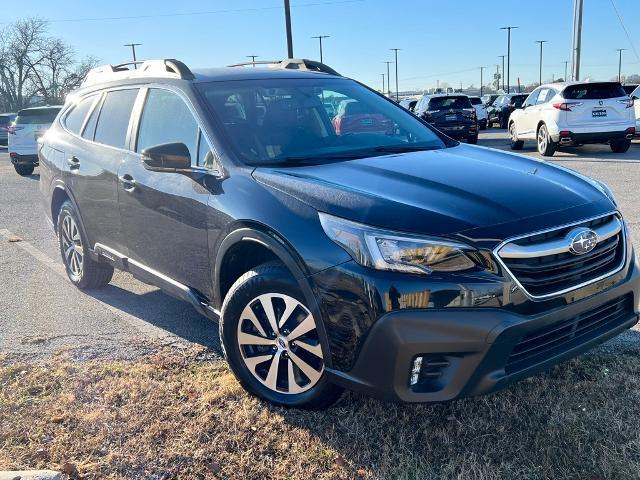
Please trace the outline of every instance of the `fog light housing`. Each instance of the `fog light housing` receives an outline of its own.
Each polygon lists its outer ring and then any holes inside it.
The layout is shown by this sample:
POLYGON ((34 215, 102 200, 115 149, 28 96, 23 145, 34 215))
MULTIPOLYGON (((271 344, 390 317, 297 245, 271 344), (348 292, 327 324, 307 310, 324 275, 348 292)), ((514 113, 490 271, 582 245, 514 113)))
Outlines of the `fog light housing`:
POLYGON ((412 365, 410 377, 410 385, 412 386, 417 384, 419 379, 422 366, 423 357, 419 356, 413 360, 412 365))

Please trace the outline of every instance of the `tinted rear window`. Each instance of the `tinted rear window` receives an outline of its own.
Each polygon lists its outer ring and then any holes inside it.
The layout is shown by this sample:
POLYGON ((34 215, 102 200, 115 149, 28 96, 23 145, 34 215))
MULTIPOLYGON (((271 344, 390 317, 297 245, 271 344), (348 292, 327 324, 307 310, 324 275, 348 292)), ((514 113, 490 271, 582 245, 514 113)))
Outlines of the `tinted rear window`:
POLYGON ((127 89, 123 90, 116 90, 108 92, 102 106, 99 116, 94 138, 96 142, 120 148, 126 148, 125 144, 129 121, 134 102, 138 93, 138 89, 127 89))
POLYGON ((471 104, 474 105, 481 105, 482 103, 482 102, 481 98, 477 97, 471 97, 470 100, 471 104))
POLYGON ((626 93, 630 95, 632 94, 637 87, 639 85, 623 85, 623 88, 626 93))
POLYGON ((562 94, 565 99, 582 99, 586 100, 593 99, 602 99, 624 97, 626 94, 621 85, 616 83, 592 83, 588 84, 573 85, 566 87, 562 94))
POLYGON ((0 116, 0 126, 3 126, 8 124, 11 122, 11 118, 8 116, 0 116))
POLYGON ((471 104, 468 97, 456 96, 450 96, 448 97, 439 97, 430 99, 429 104, 429 110, 452 109, 458 109, 471 108, 471 104))
POLYGON ((20 111, 15 121, 16 124, 48 124, 52 123, 59 112, 61 108, 48 108, 46 109, 32 109, 20 111))

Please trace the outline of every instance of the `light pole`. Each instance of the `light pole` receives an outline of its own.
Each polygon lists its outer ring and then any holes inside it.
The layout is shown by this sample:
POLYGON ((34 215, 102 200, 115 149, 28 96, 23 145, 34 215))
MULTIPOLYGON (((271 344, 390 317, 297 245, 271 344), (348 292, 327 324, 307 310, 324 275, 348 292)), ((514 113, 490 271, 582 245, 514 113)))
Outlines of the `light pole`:
MULTIPOLYGON (((505 87, 504 83, 505 79, 505 59, 506 55, 499 55, 498 57, 502 59, 502 69, 501 73, 502 85, 502 90, 505 91, 505 87)), ((500 86, 498 81, 498 88, 500 86)))
POLYGON ((542 73, 543 53, 543 44, 548 42, 545 40, 539 40, 534 43, 539 43, 540 47, 539 69, 539 85, 542 85, 542 73))
POLYGON ((507 44, 508 42, 507 63, 507 83, 506 87, 507 89, 506 93, 510 93, 510 63, 511 57, 510 59, 511 41, 511 30, 519 28, 520 27, 514 26, 508 26, 506 27, 502 27, 499 29, 503 30, 507 30, 508 34, 508 39, 507 44))
POLYGON ((563 61, 564 65, 565 65, 564 72, 564 77, 563 77, 565 82, 569 81, 568 80, 567 78, 568 68, 568 63, 569 65, 570 61, 563 61))
POLYGON ((318 39, 319 41, 320 61, 322 64, 323 62, 323 39, 326 38, 330 38, 330 36, 328 35, 317 35, 319 36, 314 36, 311 38, 318 39))
POLYGON ((396 101, 400 100, 399 99, 398 75, 398 51, 402 49, 396 48, 391 48, 390 50, 395 52, 395 69, 396 89, 396 101))
POLYGON ((292 32, 291 25, 290 4, 290 0, 284 0, 285 19, 286 27, 287 46, 288 56, 289 59, 293 58, 293 53, 292 32))
POLYGON ((391 96, 390 85, 390 69, 389 65, 394 62, 388 61, 386 61, 382 63, 385 63, 387 66, 387 96, 389 97, 391 96))
POLYGON ((617 50, 619 54, 619 62, 618 75, 618 79, 619 83, 622 83, 621 75, 622 57, 622 52, 626 50, 627 49, 617 49, 617 50))
POLYGON ((260 56, 256 55, 248 55, 245 57, 250 58, 251 58, 252 62, 252 65, 254 69, 255 67, 255 59, 260 56))
POLYGON ((484 95, 483 94, 483 70, 487 67, 481 66, 480 69, 480 96, 484 95))
MULTIPOLYGON (((136 46, 140 46, 143 44, 139 43, 132 43, 128 44, 124 44, 123 46, 127 47, 131 47, 132 51, 132 57, 134 62, 136 62, 137 61, 136 56, 135 48, 136 46)), ((134 63, 134 69, 137 69, 137 65, 134 63)))
POLYGON ((383 73, 381 74, 382 78, 382 92, 384 95, 385 89, 385 74, 383 73))
POLYGON ((580 75, 581 51, 582 24, 583 22, 583 0, 574 0, 573 25, 572 63, 572 80, 579 81, 580 75))

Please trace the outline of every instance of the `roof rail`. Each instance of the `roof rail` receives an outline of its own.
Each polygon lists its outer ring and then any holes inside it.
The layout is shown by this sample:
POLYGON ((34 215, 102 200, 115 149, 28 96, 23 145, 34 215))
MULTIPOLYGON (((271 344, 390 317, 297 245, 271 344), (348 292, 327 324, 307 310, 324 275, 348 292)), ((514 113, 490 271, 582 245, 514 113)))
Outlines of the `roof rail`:
POLYGON ((228 67, 236 67, 261 65, 265 65, 271 68, 275 68, 297 70, 312 71, 325 73, 333 75, 340 76, 339 73, 327 65, 317 61, 306 59, 284 59, 286 60, 260 61, 245 62, 236 64, 228 65, 228 67))
POLYGON ((115 65, 101 65, 90 70, 80 86, 84 86, 116 80, 146 77, 167 77, 188 80, 193 80, 195 77, 189 68, 181 61, 174 59, 165 59, 161 60, 153 60, 128 62, 115 65), (132 65, 136 67, 135 69, 127 68, 132 65))

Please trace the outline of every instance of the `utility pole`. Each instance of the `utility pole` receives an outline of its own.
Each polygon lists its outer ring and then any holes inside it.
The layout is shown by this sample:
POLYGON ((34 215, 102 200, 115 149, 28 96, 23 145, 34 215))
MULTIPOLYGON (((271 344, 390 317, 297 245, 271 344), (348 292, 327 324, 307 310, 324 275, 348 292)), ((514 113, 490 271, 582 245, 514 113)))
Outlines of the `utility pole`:
POLYGON ((542 74, 543 54, 543 44, 548 42, 545 40, 539 40, 535 42, 540 44, 540 48, 539 69, 539 85, 542 85, 542 74))
MULTIPOLYGON (((505 59, 506 55, 499 55, 498 57, 502 59, 502 71, 501 75, 502 83, 502 87, 503 93, 505 90, 505 83, 504 85, 505 77, 505 59)), ((498 82, 498 89, 499 87, 500 86, 498 82)))
POLYGON ((496 91, 497 93, 500 88, 500 68, 499 64, 496 64, 496 72, 495 77, 496 91))
POLYGON ((382 75, 382 92, 384 95, 385 89, 385 75, 384 73, 380 74, 382 75))
POLYGON ((487 67, 481 66, 480 69, 480 96, 484 95, 483 94, 483 70, 487 67))
POLYGON ((506 89, 507 89, 506 93, 510 93, 510 68, 511 54, 510 56, 511 50, 511 30, 520 28, 516 26, 508 26, 506 27, 502 27, 499 29, 507 30, 508 34, 508 38, 507 65, 507 82, 506 89))
POLYGON ((396 48, 391 48, 390 50, 395 52, 395 64, 396 94, 396 101, 400 100, 399 99, 398 75, 398 51, 402 49, 396 48))
POLYGON ((618 78, 618 82, 621 83, 622 83, 621 73, 622 59, 622 52, 626 50, 627 49, 617 49, 617 50, 619 53, 619 59, 618 78))
POLYGON ((260 56, 256 55, 248 55, 245 57, 250 58, 251 58, 252 62, 253 68, 255 68, 255 59, 260 56))
POLYGON ((581 41, 582 32, 583 10, 583 0, 574 0, 573 27, 572 65, 572 80, 578 81, 580 77, 581 41))
POLYGON ((386 61, 382 63, 386 63, 387 67, 387 95, 390 99, 391 94, 390 87, 390 64, 394 62, 388 61, 386 61))
POLYGON ((568 64, 571 62, 567 60, 568 61, 563 61, 564 65, 565 65, 564 72, 564 76, 563 78, 566 83, 568 80, 567 76, 568 64))
MULTIPOLYGON (((136 62, 137 61, 136 56, 135 48, 136 46, 140 46, 143 44, 139 43, 132 43, 128 44, 124 44, 123 46, 127 47, 131 47, 132 51, 132 57, 134 62, 136 62)), ((134 63, 134 69, 137 69, 137 65, 134 63)))
POLYGON ((319 40, 320 62, 323 63, 323 39, 326 38, 330 38, 330 36, 328 35, 319 35, 317 36, 310 37, 319 40))
POLYGON ((287 47, 288 57, 289 59, 293 58, 293 51, 292 32, 291 25, 290 4, 290 0, 284 0, 285 18, 286 27, 287 47))

